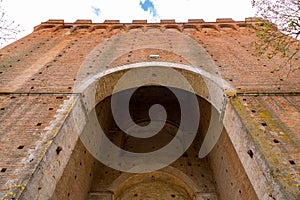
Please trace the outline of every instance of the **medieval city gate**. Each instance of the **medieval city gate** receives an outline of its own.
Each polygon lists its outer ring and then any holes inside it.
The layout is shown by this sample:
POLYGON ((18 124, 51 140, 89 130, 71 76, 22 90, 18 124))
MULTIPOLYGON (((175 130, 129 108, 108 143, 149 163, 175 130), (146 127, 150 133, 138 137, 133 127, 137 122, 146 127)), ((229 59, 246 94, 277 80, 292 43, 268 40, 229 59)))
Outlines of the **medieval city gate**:
MULTIPOLYGON (((298 166, 299 161, 297 127, 298 112, 294 112, 298 107, 299 77, 296 72, 287 82, 278 75, 270 76, 270 69, 280 58, 271 61, 263 58, 256 59, 250 44, 254 39, 255 33, 249 24, 254 23, 253 19, 248 19, 244 22, 235 22, 229 19, 221 19, 213 23, 207 23, 200 20, 191 20, 187 23, 176 23, 172 20, 164 20, 156 24, 149 24, 144 21, 135 21, 131 24, 122 24, 117 21, 109 21, 99 24, 86 20, 79 20, 74 23, 66 23, 60 20, 51 20, 36 27, 33 33, 2 50, 1 61, 4 67, 1 71, 1 108, 1 140, 5 144, 1 148, 2 157, 1 166, 1 198, 40 199, 250 199, 297 199, 299 193, 298 166), (163 168, 145 173, 127 173, 140 170, 138 165, 123 172, 100 162, 97 156, 110 155, 96 148, 104 144, 97 139, 99 124, 109 140, 119 148, 140 154, 158 150, 170 143, 178 131, 182 118, 178 112, 180 103, 169 90, 170 88, 187 98, 196 97, 200 112, 199 127, 193 143, 189 147, 178 159, 163 168), (129 105, 130 115, 138 125, 146 126, 150 124, 149 112, 151 105, 159 103, 168 111, 166 122, 158 136, 144 139, 129 136, 119 129, 114 120, 111 103, 113 97, 121 100, 134 89, 130 84, 136 80, 131 78, 129 83, 114 93, 114 88, 127 72, 143 70, 152 72, 138 78, 148 77, 171 82, 169 89, 159 84, 147 82, 134 93, 129 105), (177 72, 192 86, 193 92, 177 86, 171 73, 166 73, 165 69, 177 72), (211 140, 217 142, 207 156, 201 157, 201 146, 205 141, 206 136, 212 136, 211 140), (285 102, 284 111, 276 108, 279 103, 285 102), (289 113, 292 119, 289 123, 283 112, 289 113), (19 119, 13 127, 15 115, 19 119), (265 106, 266 102, 274 106, 265 106)), ((107 159, 113 163, 119 159, 107 159)), ((172 150, 165 158, 173 155, 172 150)))

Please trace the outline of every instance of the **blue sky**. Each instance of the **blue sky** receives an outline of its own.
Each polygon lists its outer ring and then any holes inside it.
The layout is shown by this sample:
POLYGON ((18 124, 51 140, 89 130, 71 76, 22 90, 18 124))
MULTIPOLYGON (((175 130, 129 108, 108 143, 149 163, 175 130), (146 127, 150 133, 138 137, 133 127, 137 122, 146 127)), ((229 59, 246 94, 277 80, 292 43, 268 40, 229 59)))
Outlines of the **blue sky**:
POLYGON ((145 1, 140 0, 140 4, 139 4, 144 11, 147 12, 149 11, 151 15, 155 18, 155 17, 159 17, 157 13, 156 9, 153 3, 153 1, 149 0, 143 0, 145 1))
POLYGON ((174 19, 178 22, 185 22, 189 19, 203 19, 206 21, 214 21, 218 18, 232 18, 235 20, 243 20, 247 17, 252 17, 255 13, 251 6, 251 0, 166 0, 25 0, 2 0, 2 7, 6 12, 8 18, 13 20, 20 25, 24 31, 17 37, 21 37, 30 33, 33 29, 33 27, 49 19, 63 19, 67 22, 73 22, 79 19, 90 19, 94 22, 100 23, 107 19, 118 19, 124 23, 130 22, 134 19, 146 19, 150 22, 159 22, 160 19, 174 19))

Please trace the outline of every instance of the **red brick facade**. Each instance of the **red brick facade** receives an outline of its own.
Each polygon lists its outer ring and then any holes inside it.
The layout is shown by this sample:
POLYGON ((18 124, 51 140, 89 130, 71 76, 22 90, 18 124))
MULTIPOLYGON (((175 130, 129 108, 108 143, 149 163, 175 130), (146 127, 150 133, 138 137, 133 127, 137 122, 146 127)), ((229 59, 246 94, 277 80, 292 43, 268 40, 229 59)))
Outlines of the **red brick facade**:
MULTIPOLYGON (((218 193, 218 198, 234 198, 249 199, 255 193, 259 199, 300 199, 300 134, 299 130, 300 118, 300 70, 289 73, 288 67, 275 71, 285 61, 278 57, 271 59, 257 56, 253 44, 256 39, 255 30, 250 26, 256 23, 254 19, 250 18, 243 21, 237 22, 230 19, 220 19, 211 23, 200 20, 190 20, 186 23, 177 23, 172 20, 163 20, 159 23, 148 23, 142 20, 136 20, 129 24, 123 24, 116 20, 108 20, 103 23, 93 23, 89 20, 78 20, 73 23, 67 23, 62 20, 50 20, 35 27, 32 33, 0 50, 0 199, 27 199, 31 197, 38 199, 67 197, 73 196, 68 191, 60 197, 57 191, 62 191, 63 183, 67 184, 65 168, 71 165, 80 167, 83 163, 71 159, 76 144, 80 146, 77 136, 67 141, 68 136, 77 130, 76 121, 72 122, 72 116, 85 112, 78 108, 75 113, 74 106, 80 103, 81 93, 75 89, 81 83, 109 70, 115 70, 131 64, 155 62, 179 64, 206 72, 227 82, 234 90, 228 93, 229 104, 225 113, 224 124, 227 134, 223 136, 225 144, 219 148, 226 149, 227 143, 233 145, 228 148, 228 154, 239 161, 231 166, 243 168, 241 177, 248 177, 243 187, 253 187, 249 193, 238 188, 239 177, 232 175, 236 182, 224 181, 225 187, 216 182, 219 193, 233 190, 240 191, 232 196, 223 196, 218 193), (45 192, 43 187, 49 183, 49 193, 45 192), (151 58, 150 55, 158 55, 158 58, 151 58), (260 180, 259 174, 265 177, 260 180)), ((75 192, 82 189, 90 192, 92 175, 75 192)), ((113 87, 114 77, 108 77, 104 87, 113 87)), ((294 64, 300 66, 300 55, 296 55, 294 64)), ((211 165, 219 166, 222 161, 213 160, 211 165)), ((218 169, 213 176, 220 176, 224 173, 218 169)), ((192 74, 182 72, 193 81, 192 74)), ((230 167, 230 157, 226 156, 226 163, 230 167)), ((85 158, 87 163, 92 163, 91 158, 85 158)), ((86 174, 93 173, 85 169, 86 174)), ((196 87, 197 81, 191 84, 196 87)), ((87 196, 81 195, 82 200, 87 196)))

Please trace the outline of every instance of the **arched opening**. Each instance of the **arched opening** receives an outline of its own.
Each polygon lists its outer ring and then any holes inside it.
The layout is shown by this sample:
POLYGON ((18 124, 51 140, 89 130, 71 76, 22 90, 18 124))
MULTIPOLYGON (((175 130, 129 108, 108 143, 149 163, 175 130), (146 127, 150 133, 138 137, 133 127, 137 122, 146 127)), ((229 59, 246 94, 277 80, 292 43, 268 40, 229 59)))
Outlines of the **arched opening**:
MULTIPOLYGON (((178 178, 178 174, 179 173, 183 173, 171 167, 167 167, 164 171, 156 171, 148 173, 142 174, 128 174, 121 176, 116 180, 110 188, 114 191, 114 195, 115 199, 123 200, 128 199, 175 199, 192 200, 194 197, 194 193, 190 186, 185 183, 182 179, 182 177, 178 178), (177 174, 172 174, 173 171, 177 174)), ((185 179, 189 179, 189 177, 184 177, 185 179)))
MULTIPOLYGON (((202 74, 184 69, 178 69, 192 84, 195 89, 195 93, 178 88, 172 88, 187 98, 196 94, 197 101, 200 112, 200 118, 197 122, 198 126, 197 134, 189 148, 176 160, 169 165, 157 171, 133 175, 107 166, 95 159, 97 156, 87 148, 87 143, 93 143, 93 138, 78 141, 76 147, 60 181, 57 185, 53 199, 58 198, 70 199, 74 198, 105 199, 117 199, 121 200, 132 199, 231 199, 257 199, 256 195, 251 184, 239 159, 225 129, 222 130, 221 137, 208 156, 199 159, 199 150, 207 135, 210 126, 216 126, 218 122, 214 120, 221 117, 222 100, 213 98, 223 96, 222 90, 214 80, 205 81, 202 74), (117 181, 121 181, 118 187, 113 187, 117 181), (209 88, 213 89, 214 95, 209 94, 209 88), (130 176, 126 179, 119 179, 123 176, 130 176), (148 190, 147 196, 141 197, 148 190), (173 168, 177 173, 171 173, 173 168)), ((97 135, 92 125, 96 123, 101 125, 106 137, 116 146, 127 151, 138 153, 145 153, 161 149, 173 139, 177 132, 181 119, 177 100, 167 88, 157 85, 146 85, 137 89, 130 100, 129 107, 130 114, 135 123, 145 127, 150 122, 149 111, 152 104, 161 104, 167 112, 166 122, 162 129, 157 135, 147 138, 140 138, 128 136, 115 124, 111 109, 111 96, 115 84, 127 69, 123 68, 93 79, 83 87, 82 93, 83 97, 82 105, 88 111, 87 115, 93 111, 96 120, 94 122, 88 115, 85 127, 82 132, 97 135)), ((124 94, 128 93, 132 88, 117 91, 114 95, 122 101, 124 94)), ((110 161, 118 163, 116 159, 110 161)), ((131 128, 130 122, 127 128, 131 128)))
MULTIPOLYGON (((216 198, 217 194, 212 171, 207 158, 199 159, 198 154, 202 143, 211 121, 211 112, 213 112, 210 103, 198 96, 197 99, 201 114, 198 123, 198 132, 194 141, 185 153, 169 166, 154 172, 133 174, 124 172, 121 175, 118 170, 112 169, 98 162, 94 170, 94 177, 92 185, 93 196, 114 196, 114 199, 122 200, 133 199, 192 199, 198 197, 216 198), (120 178, 118 187, 112 187, 118 178, 125 174, 129 177, 123 180, 120 178), (108 181, 104 185, 104 180, 108 181)), ((177 133, 181 120, 180 106, 176 97, 168 88, 161 86, 145 86, 137 89, 131 97, 129 109, 132 119, 139 125, 147 125, 150 123, 149 112, 150 107, 155 104, 160 104, 166 109, 167 115, 166 123, 159 133, 149 138, 139 138, 128 135, 118 127, 114 120, 111 108, 111 96, 106 98, 96 105, 97 118, 107 137, 118 147, 130 152, 143 153, 151 152, 162 148, 169 143, 177 133)), ((178 93, 182 93, 187 99, 194 94, 180 89, 173 88, 178 93)), ((113 95, 122 100, 128 91, 122 91, 113 95)), ((160 158, 164 160, 164 155, 160 158)))

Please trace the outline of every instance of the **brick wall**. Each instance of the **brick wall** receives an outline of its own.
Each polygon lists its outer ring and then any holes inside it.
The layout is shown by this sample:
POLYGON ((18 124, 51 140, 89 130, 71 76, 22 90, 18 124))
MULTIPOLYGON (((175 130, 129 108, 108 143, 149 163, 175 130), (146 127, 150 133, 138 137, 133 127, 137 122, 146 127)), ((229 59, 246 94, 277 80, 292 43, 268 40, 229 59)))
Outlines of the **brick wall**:
MULTIPOLYGON (((80 91, 75 90, 77 86, 83 86, 95 76, 116 69, 121 66, 133 63, 153 61, 148 55, 155 54, 160 55, 155 61, 183 64, 190 66, 196 70, 201 70, 228 82, 235 90, 237 97, 230 97, 231 112, 237 112, 239 127, 231 128, 229 121, 226 127, 229 139, 232 145, 230 152, 236 151, 235 159, 242 162, 236 166, 243 167, 248 178, 259 198, 263 191, 251 175, 253 169, 248 164, 247 144, 243 147, 233 136, 236 129, 242 129, 251 136, 249 140, 254 144, 254 160, 259 153, 258 171, 266 177, 263 181, 271 185, 266 196, 270 199, 284 197, 291 199, 299 198, 299 143, 300 137, 298 132, 300 70, 289 73, 289 67, 275 71, 285 61, 278 57, 270 60, 264 57, 257 57, 252 42, 256 40, 255 33, 248 23, 256 24, 254 20, 237 22, 228 19, 206 22, 202 20, 190 20, 186 23, 179 23, 169 20, 154 24, 149 24, 144 21, 136 21, 125 25, 117 21, 106 21, 102 23, 93 23, 88 20, 79 20, 74 23, 67 23, 61 20, 50 20, 35 27, 35 31, 27 36, 0 50, 0 139, 3 144, 0 149, 0 178, 0 197, 19 198, 24 190, 34 195, 40 183, 32 183, 38 173, 51 178, 51 174, 57 173, 53 188, 60 178, 62 182, 75 179, 73 174, 63 171, 66 166, 75 166, 77 162, 65 160, 57 171, 49 170, 47 175, 43 174, 43 166, 52 166, 48 158, 59 159, 51 156, 51 148, 57 149, 57 143, 61 142, 63 133, 78 131, 77 127, 61 129, 68 120, 76 120, 69 114, 74 112, 76 100, 67 101, 71 97, 81 98, 80 91)), ((200 87, 193 75, 183 72, 191 80, 194 87, 200 87)), ((235 188, 233 198, 241 196, 246 198, 247 194, 242 190, 238 195, 235 188)), ((71 137, 69 147, 77 143, 77 137, 71 137)), ((64 159, 68 159, 74 149, 69 148, 64 159)), ((296 55, 294 62, 299 65, 299 55, 296 55)), ((106 97, 111 94, 107 91, 102 93, 106 97)), ((81 113, 78 121, 85 119, 81 113)), ((245 180, 245 188, 250 184, 245 180)), ((100 87, 105 90, 106 84, 100 87)), ((217 175, 219 170, 214 170, 217 175)))

